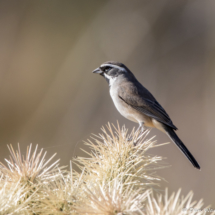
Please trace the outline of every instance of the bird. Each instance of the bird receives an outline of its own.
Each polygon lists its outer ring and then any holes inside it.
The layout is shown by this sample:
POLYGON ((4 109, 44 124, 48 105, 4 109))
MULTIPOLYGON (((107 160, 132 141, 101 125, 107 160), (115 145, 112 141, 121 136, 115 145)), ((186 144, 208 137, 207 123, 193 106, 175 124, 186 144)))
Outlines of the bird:
POLYGON ((96 69, 92 72, 100 75, 104 77, 107 82, 108 82, 110 95, 116 108, 121 115, 130 120, 139 124, 139 128, 142 133, 145 129, 145 127, 149 127, 156 128, 161 131, 167 134, 169 137, 176 145, 192 164, 195 168, 200 169, 200 166, 196 160, 184 144, 180 139, 175 132, 177 128, 173 123, 169 116, 162 106, 158 102, 152 94, 138 81, 134 75, 123 63, 113 61, 109 61, 102 64, 96 69))

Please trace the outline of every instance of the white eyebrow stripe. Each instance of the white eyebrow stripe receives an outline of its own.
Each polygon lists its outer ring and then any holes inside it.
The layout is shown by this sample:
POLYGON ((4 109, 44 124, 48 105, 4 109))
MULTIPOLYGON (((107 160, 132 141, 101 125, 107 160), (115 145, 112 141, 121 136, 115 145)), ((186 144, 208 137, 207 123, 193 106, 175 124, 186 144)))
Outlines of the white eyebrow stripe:
POLYGON ((102 64, 101 67, 103 67, 107 66, 116 68, 120 70, 122 70, 126 72, 127 71, 123 68, 116 65, 110 64, 102 64))

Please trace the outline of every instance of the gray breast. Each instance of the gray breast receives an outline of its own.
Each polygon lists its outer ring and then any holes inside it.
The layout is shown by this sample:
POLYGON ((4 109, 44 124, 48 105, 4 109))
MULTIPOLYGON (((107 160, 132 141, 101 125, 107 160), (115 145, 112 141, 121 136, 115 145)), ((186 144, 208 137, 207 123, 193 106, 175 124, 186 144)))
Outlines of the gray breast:
POLYGON ((139 122, 138 121, 135 116, 136 116, 135 114, 136 110, 135 110, 124 102, 124 101, 121 100, 118 95, 118 87, 117 87, 113 85, 110 88, 110 95, 117 110, 118 110, 121 115, 130 120, 135 122, 139 122))
POLYGON ((119 84, 116 82, 110 86, 110 95, 113 101, 115 106, 121 115, 130 120, 134 122, 140 123, 144 123, 146 125, 144 126, 154 127, 152 123, 151 118, 133 108, 133 107, 124 102, 118 95, 118 93, 120 89, 120 84, 119 84))

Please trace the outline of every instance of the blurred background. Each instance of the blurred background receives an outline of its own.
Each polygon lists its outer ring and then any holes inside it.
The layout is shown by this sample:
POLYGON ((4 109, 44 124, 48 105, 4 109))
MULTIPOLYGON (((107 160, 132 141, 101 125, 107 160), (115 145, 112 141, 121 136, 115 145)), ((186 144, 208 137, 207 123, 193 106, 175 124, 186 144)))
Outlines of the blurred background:
MULTIPOLYGON (((83 141, 88 139, 92 133, 98 134, 101 127, 109 122, 114 123, 118 120, 121 125, 125 124, 127 128, 132 129, 136 124, 123 118, 116 110, 109 95, 109 88, 104 79, 97 75, 92 74, 92 71, 105 61, 112 60, 123 62, 135 74, 137 78, 145 87, 149 89, 170 115, 174 123, 179 129, 178 134, 196 158, 202 167, 201 171, 196 170, 173 144, 168 145, 149 151, 153 154, 166 157, 171 167, 157 172, 169 182, 162 183, 162 188, 168 187, 170 192, 177 191, 181 186, 183 194, 187 194, 190 190, 194 191, 194 200, 203 198, 206 205, 211 204, 215 208, 215 133, 214 129, 215 111, 215 0, 182 0, 178 1, 166 0, 153 1, 143 0, 81 0, 77 1, 73 0, 0 0, 0 155, 0 161, 10 156, 6 145, 11 143, 15 149, 20 142, 23 155, 29 143, 39 144, 39 148, 45 148, 50 156, 57 151, 62 165, 67 165, 74 155, 82 155, 80 148, 83 148, 83 141)), ((159 131, 151 130, 150 137, 155 135, 159 143, 169 142, 168 137, 159 131)))

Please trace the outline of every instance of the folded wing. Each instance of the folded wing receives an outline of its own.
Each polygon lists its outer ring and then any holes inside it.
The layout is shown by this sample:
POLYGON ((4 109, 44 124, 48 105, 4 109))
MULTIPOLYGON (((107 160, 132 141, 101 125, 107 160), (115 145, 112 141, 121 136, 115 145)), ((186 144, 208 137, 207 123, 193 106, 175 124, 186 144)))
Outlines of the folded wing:
POLYGON ((177 130, 177 128, 172 122, 169 116, 163 108, 156 100, 149 91, 145 88, 138 82, 134 86, 131 82, 130 84, 129 82, 130 86, 125 86, 129 84, 121 86, 119 92, 118 91, 119 98, 136 110, 150 117, 155 119, 160 122, 170 127, 175 130, 177 130))

